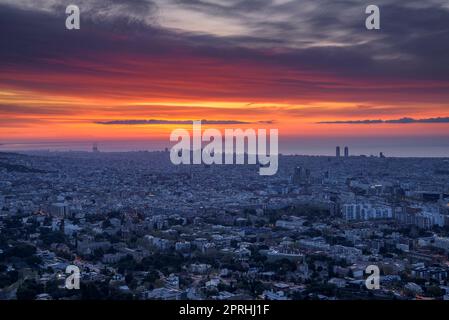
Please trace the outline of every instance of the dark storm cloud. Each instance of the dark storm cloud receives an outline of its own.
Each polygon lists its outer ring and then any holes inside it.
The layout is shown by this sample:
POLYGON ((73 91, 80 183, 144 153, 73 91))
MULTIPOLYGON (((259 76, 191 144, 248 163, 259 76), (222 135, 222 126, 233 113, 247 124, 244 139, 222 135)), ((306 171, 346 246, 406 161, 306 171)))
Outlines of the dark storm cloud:
MULTIPOLYGON (((154 41, 161 32, 147 28, 137 21, 124 20, 120 18, 102 23, 87 17, 82 20, 83 28, 74 32, 70 32, 65 29, 65 13, 58 16, 47 12, 36 12, 0 5, 0 16, 1 40, 4 45, 0 46, 0 54, 9 62, 36 62, 37 59, 50 57, 61 58, 76 56, 83 54, 109 52, 120 49, 120 44, 126 42, 131 45, 130 49, 138 46, 134 41, 127 41, 127 37, 132 36, 134 31, 137 37, 141 31, 150 32, 154 31, 154 41)), ((158 46, 156 41, 156 46, 152 47, 143 43, 142 48, 157 50, 158 46)))
MULTIPOLYGON (((279 66, 296 70, 307 70, 337 74, 341 77, 370 79, 374 81, 400 81, 404 79, 449 81, 449 65, 447 57, 449 50, 449 10, 443 8, 444 2, 436 1, 425 3, 418 1, 379 1, 381 12, 381 31, 367 31, 364 26, 366 4, 353 0, 286 1, 262 0, 238 0, 220 1, 182 0, 153 1, 137 0, 130 1, 112 0, 80 1, 83 14, 81 31, 67 32, 64 27, 65 15, 61 9, 67 3, 43 0, 34 5, 27 1, 7 2, 11 5, 1 5, 0 14, 1 42, 5 45, 0 46, 0 65, 41 66, 43 71, 54 70, 93 73, 98 72, 107 75, 108 71, 70 65, 62 62, 68 58, 81 58, 102 64, 102 55, 114 53, 124 54, 129 53, 151 57, 157 55, 174 57, 185 54, 220 59, 227 63, 250 61, 262 65, 279 66), (221 37, 207 32, 198 33, 190 31, 174 32, 158 22, 163 21, 164 7, 169 4, 187 10, 203 13, 208 16, 226 18, 236 22, 249 32, 221 37), (50 10, 39 10, 39 5, 50 10)), ((436 85, 425 90, 439 94, 448 88, 436 85)), ((344 90, 334 86, 330 83, 329 91, 344 90)))
POLYGON ((444 1, 378 1, 381 11, 381 31, 367 31, 364 26, 366 15, 364 11, 368 3, 357 1, 337 1, 331 0, 309 1, 290 1, 276 6, 274 1, 264 0, 230 1, 228 5, 215 5, 205 1, 189 0, 177 0, 179 4, 215 15, 234 17, 254 31, 251 37, 227 37, 229 42, 243 46, 247 45, 275 47, 292 47, 296 49, 277 55, 278 60, 293 67, 300 65, 329 70, 350 75, 360 75, 376 77, 414 77, 418 79, 440 79, 449 80, 449 67, 447 55, 449 48, 449 7, 444 7, 444 1))

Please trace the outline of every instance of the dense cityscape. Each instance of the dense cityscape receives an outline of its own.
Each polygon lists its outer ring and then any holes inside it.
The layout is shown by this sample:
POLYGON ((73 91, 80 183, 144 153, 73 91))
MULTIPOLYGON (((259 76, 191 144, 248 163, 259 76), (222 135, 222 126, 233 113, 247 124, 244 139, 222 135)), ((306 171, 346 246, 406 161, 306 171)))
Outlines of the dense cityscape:
POLYGON ((91 152, 58 152, 42 151, 0 154, 0 299, 26 299, 49 300, 55 299, 194 300, 237 300, 436 299, 449 299, 449 158, 391 158, 382 154, 375 156, 351 155, 350 150, 337 148, 335 156, 279 155, 279 172, 272 176, 259 176, 257 165, 172 165, 168 151, 103 153, 96 144, 91 152), (70 290, 64 287, 67 265, 75 265, 81 270, 80 290, 70 290), (366 269, 371 264, 380 269, 380 289, 367 289, 366 269))

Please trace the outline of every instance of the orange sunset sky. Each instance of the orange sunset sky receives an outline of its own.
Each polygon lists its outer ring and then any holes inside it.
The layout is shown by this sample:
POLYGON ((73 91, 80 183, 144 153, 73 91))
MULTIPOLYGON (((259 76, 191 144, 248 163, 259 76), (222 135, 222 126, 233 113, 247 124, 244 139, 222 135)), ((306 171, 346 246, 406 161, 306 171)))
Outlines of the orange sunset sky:
POLYGON ((382 9, 382 30, 369 32, 364 26, 364 5, 355 0, 352 5, 324 0, 303 2, 282 0, 264 1, 107 1, 78 1, 81 12, 81 30, 65 29, 65 1, 0 1, 0 143, 7 149, 8 144, 50 141, 110 141, 148 140, 169 141, 169 133, 175 128, 189 126, 176 124, 177 120, 195 120, 218 121, 212 127, 278 128, 282 139, 311 138, 318 142, 329 138, 378 139, 379 143, 391 139, 425 137, 443 142, 449 139, 449 8, 438 1, 427 4, 415 1, 399 1, 395 6, 385 3, 382 9), (432 23, 421 23, 427 17, 432 23))

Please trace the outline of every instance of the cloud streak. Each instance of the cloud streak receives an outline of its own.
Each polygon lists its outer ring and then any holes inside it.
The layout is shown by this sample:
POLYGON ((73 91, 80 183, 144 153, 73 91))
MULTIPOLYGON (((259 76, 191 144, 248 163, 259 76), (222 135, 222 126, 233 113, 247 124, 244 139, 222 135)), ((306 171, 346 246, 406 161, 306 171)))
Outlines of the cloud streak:
POLYGON ((423 123, 431 124, 440 123, 449 123, 449 117, 439 117, 431 118, 417 119, 406 117, 398 119, 384 120, 377 119, 373 120, 354 120, 332 121, 322 121, 317 124, 376 124, 387 123, 400 124, 423 123))
MULTIPOLYGON (((99 121, 95 122, 96 124, 107 125, 181 125, 192 124, 194 120, 168 120, 152 119, 147 120, 121 120, 103 121, 99 121)), ((229 125, 248 124, 252 124, 256 123, 263 124, 271 124, 274 122, 270 120, 266 121, 251 122, 235 120, 204 120, 200 120, 203 125, 229 125)))

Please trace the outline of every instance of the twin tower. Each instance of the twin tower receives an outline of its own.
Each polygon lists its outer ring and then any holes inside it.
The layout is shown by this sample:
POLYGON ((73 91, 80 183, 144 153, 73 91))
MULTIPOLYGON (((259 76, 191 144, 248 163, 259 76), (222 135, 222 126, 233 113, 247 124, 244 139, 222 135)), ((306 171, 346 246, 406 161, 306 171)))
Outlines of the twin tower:
MULTIPOLYGON (((336 157, 341 157, 341 151, 340 146, 337 146, 336 149, 336 157)), ((344 151, 344 155, 345 157, 349 157, 349 148, 346 146, 345 145, 344 151)))

